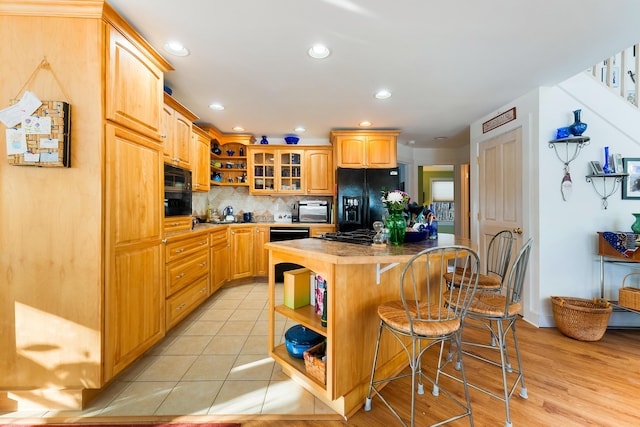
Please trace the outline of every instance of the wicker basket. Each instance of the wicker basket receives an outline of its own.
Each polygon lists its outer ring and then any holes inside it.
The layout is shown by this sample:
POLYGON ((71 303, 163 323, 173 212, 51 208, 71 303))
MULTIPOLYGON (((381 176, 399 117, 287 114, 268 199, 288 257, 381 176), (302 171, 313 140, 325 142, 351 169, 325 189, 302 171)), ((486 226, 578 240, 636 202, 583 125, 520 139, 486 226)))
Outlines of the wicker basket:
POLYGON ((303 355, 306 372, 311 376, 322 384, 326 384, 326 364, 323 360, 323 358, 326 354, 326 342, 321 342, 321 343, 304 351, 303 355))
POLYGON ((552 296, 553 316, 557 327, 566 336, 582 341, 599 341, 605 333, 612 310, 612 306, 607 300, 600 298, 594 298, 593 300, 577 298, 552 296))
POLYGON ((622 286, 619 291, 618 305, 627 308, 635 310, 640 310, 640 288, 630 287, 625 287, 625 282, 628 277, 634 275, 640 275, 640 273, 629 273, 624 277, 622 282, 622 286))

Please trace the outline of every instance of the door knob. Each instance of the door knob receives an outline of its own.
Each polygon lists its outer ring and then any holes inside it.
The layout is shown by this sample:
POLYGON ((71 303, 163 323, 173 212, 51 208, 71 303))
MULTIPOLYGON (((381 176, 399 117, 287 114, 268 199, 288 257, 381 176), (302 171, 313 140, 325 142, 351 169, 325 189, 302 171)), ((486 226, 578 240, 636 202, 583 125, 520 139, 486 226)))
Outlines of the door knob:
POLYGON ((520 234, 520 235, 524 233, 523 232, 522 228, 518 227, 512 230, 513 233, 520 234))

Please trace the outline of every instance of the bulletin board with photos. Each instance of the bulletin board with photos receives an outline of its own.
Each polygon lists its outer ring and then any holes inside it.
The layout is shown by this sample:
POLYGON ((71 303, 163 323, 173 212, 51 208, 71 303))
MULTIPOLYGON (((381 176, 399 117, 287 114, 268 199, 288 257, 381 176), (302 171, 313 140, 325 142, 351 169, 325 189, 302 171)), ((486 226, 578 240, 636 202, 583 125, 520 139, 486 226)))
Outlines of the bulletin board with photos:
POLYGON ((71 111, 69 103, 61 101, 41 101, 42 103, 33 113, 22 119, 21 123, 6 130, 8 163, 12 165, 23 166, 56 167, 71 167, 70 149, 71 117, 71 111))

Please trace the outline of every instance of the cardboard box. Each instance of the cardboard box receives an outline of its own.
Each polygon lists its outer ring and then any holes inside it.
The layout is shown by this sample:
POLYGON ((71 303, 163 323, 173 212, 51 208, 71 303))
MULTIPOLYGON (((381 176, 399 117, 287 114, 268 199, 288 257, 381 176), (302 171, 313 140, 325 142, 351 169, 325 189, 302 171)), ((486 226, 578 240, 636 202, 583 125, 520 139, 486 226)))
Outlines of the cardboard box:
POLYGON ((310 276, 310 270, 306 268, 294 270, 284 272, 284 305, 292 309, 295 309, 309 304, 310 302, 309 286, 310 276))

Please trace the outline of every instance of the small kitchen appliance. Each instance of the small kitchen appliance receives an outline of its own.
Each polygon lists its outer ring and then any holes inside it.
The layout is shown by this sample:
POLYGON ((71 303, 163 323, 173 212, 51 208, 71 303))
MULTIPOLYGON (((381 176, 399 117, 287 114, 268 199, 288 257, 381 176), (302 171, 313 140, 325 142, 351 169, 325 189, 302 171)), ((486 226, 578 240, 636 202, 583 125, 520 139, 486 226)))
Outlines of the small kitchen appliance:
POLYGON ((327 223, 331 222, 331 205, 328 201, 320 200, 307 200, 305 201, 299 201, 294 204, 292 215, 292 222, 309 223, 327 223))
POLYGON ((234 222, 235 220, 235 218, 233 214, 233 207, 231 206, 226 206, 223 211, 224 219, 225 222, 234 222))

